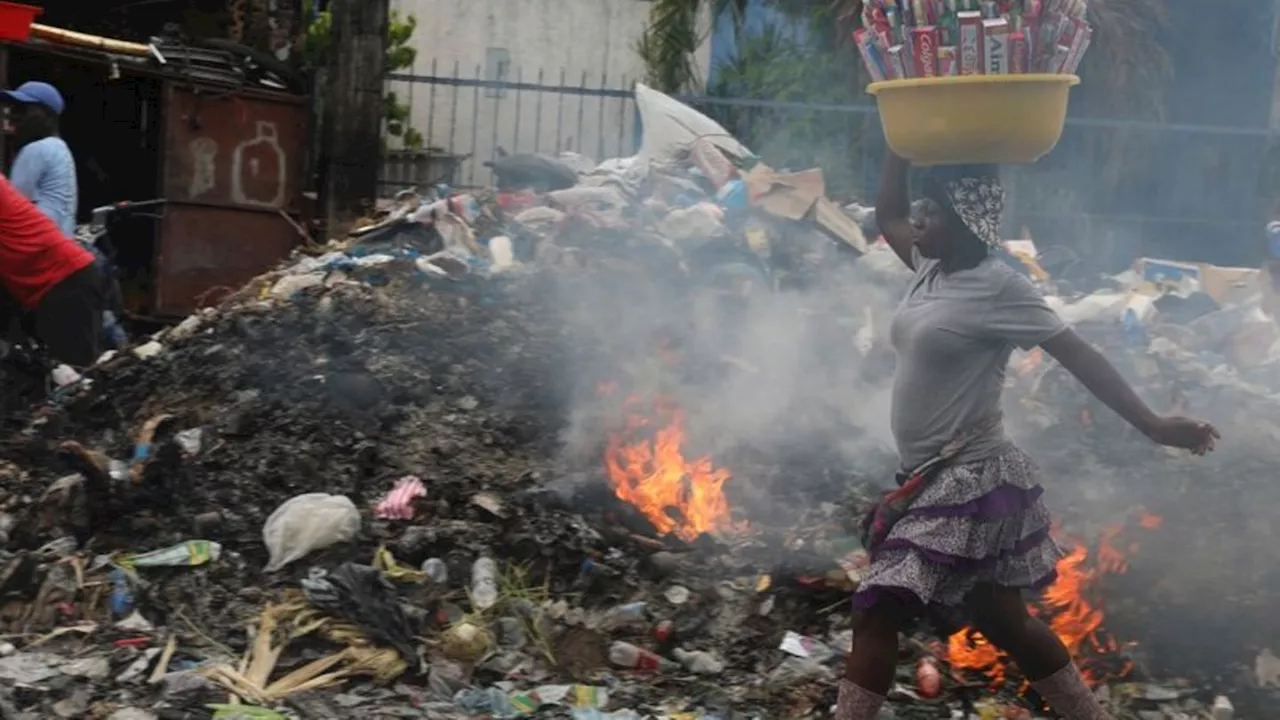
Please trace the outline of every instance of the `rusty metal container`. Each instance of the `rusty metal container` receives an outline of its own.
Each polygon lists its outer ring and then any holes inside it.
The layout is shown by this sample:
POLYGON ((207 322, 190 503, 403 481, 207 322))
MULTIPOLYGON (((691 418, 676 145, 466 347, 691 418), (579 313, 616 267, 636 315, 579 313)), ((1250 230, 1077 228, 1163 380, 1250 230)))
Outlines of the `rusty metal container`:
POLYGON ((273 266, 304 240, 288 213, 297 210, 307 136, 308 107, 304 97, 258 91, 214 92, 171 81, 164 82, 164 146, 161 196, 168 199, 157 242, 154 309, 160 315, 181 315, 210 302, 273 266))

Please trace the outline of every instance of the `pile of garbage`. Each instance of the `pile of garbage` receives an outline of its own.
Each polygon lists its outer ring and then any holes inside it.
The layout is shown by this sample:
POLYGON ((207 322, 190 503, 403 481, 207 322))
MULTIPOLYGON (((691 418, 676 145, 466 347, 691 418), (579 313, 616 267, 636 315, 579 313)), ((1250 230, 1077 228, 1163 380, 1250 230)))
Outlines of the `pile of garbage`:
POLYGON ((470 285, 422 271, 414 259, 354 254, 303 260, 99 367, 29 417, 25 430, 4 444, 5 525, 10 538, 2 572, 8 636, 22 639, 0 662, 0 678, 15 684, 9 702, 37 717, 149 717, 225 704, 229 694, 259 708, 286 708, 302 717, 336 717, 349 708, 413 707, 426 717, 514 717, 547 705, 587 718, 617 707, 674 717, 696 707, 714 714, 745 703, 763 717, 780 715, 779 703, 826 709, 834 652, 816 658, 757 648, 781 640, 779 628, 848 629, 843 604, 849 584, 830 589, 820 577, 832 564, 771 573, 744 560, 768 538, 696 542, 639 534, 603 520, 616 509, 581 492, 551 492, 568 394, 554 384, 558 366, 573 364, 549 286, 560 274, 491 279, 470 285), (316 272, 324 282, 286 291, 316 272), (113 707, 142 709, 155 715, 121 715, 113 707), (735 677, 733 694, 712 689, 735 677), (641 685, 614 676, 637 671, 641 685))
MULTIPOLYGON (((307 250, 223 301, 65 383, 46 404, 6 421, 13 430, 0 445, 0 634, 0 715, 18 718, 564 717, 673 719, 827 717, 852 631, 847 601, 867 560, 852 531, 858 507, 890 479, 895 459, 884 438, 883 393, 892 370, 886 323, 906 275, 889 251, 866 244, 856 207, 844 212, 824 196, 819 172, 781 173, 764 167, 722 129, 667 97, 640 88, 646 143, 637 157, 597 164, 578 157, 510 157, 495 162, 499 188, 460 196, 445 189, 401 197, 350 238, 307 250), (711 531, 688 533, 696 491, 677 494, 689 507, 642 508, 619 491, 628 456, 649 462, 643 481, 712 482, 726 497, 711 531), (672 422, 655 429, 649 405, 664 406, 672 422)), ((1252 643, 1275 633, 1266 513, 1273 490, 1265 480, 1275 398, 1258 393, 1266 362, 1243 368, 1175 313, 1199 291, 1117 278, 1119 307, 1090 294, 1053 297, 1155 402, 1170 395, 1222 425, 1230 443, 1207 464, 1167 454, 1127 434, 1043 357, 1018 356, 1010 380, 1011 429, 1044 465, 1066 526, 1105 576, 1106 624, 1115 636, 1138 643, 1114 649, 1114 683, 1099 685, 1117 717, 1196 717, 1271 702, 1280 664, 1252 643), (1105 526, 1142 506, 1144 531, 1101 549, 1105 526), (1151 622, 1159 614, 1204 618, 1217 637, 1211 646, 1177 621, 1151 622), (1198 676, 1192 647, 1220 674, 1198 676), (1220 621, 1223 594, 1237 621, 1220 621), (1196 680, 1152 685, 1154 676, 1196 680)), ((964 619, 929 617, 904 642, 893 706, 895 717, 1032 717, 1039 703, 959 656, 964 619)), ((1239 311, 1233 300, 1214 301, 1203 317, 1239 311)))

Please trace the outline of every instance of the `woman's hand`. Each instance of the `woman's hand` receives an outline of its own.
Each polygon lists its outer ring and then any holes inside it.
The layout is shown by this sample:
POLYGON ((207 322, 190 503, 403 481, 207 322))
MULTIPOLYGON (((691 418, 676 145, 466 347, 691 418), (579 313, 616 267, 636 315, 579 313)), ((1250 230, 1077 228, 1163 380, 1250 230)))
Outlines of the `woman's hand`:
POLYGON ((1214 450, 1215 440, 1220 438, 1220 434, 1211 424, 1179 416, 1166 416, 1158 418, 1146 434, 1151 440, 1162 445, 1190 450, 1198 456, 1214 450))
POLYGON ((1146 405, 1106 359, 1072 330, 1065 329, 1040 346, 1074 375, 1100 400, 1150 439, 1162 445, 1190 450, 1199 456, 1214 449, 1214 443, 1220 436, 1217 430, 1210 424, 1178 416, 1158 416, 1146 405))

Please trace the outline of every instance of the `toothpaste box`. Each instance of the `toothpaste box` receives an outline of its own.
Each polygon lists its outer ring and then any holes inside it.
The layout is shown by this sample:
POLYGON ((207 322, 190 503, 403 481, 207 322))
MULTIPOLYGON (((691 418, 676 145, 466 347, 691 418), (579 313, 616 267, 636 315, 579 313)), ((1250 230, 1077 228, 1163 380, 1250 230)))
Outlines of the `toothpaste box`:
POLYGON ((1068 74, 1074 74, 1091 42, 1093 30, 1081 21, 1075 20, 1077 27, 1069 53, 1061 71, 1068 74))
POLYGON ((958 46, 960 75, 974 75, 983 74, 985 69, 985 61, 983 51, 983 21, 980 12, 962 12, 957 14, 959 30, 959 42, 958 46))
POLYGON ((983 41, 985 74, 990 75, 1009 73, 1009 46, 1010 32, 1008 20, 1002 19, 983 20, 983 41))
POLYGON ((1015 32, 1010 34, 1009 49, 1009 68, 1011 73, 1020 74, 1030 72, 1029 67, 1029 49, 1025 34, 1021 32, 1015 32))

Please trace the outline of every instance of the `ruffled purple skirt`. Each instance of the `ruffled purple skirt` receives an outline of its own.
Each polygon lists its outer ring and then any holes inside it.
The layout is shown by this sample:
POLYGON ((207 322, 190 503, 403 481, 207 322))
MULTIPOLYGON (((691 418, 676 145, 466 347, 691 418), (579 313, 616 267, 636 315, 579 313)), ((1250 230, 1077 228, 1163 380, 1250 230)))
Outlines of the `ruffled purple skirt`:
POLYGON ((886 592, 927 605, 960 605, 977 583, 991 583, 1008 587, 1038 589, 1050 584, 1056 577, 1056 563, 1064 554, 1049 535, 1050 515, 1043 502, 1038 470, 1031 458, 1015 447, 983 461, 943 468, 913 503, 905 516, 898 521, 872 559, 854 597, 855 609, 868 609, 886 592))

